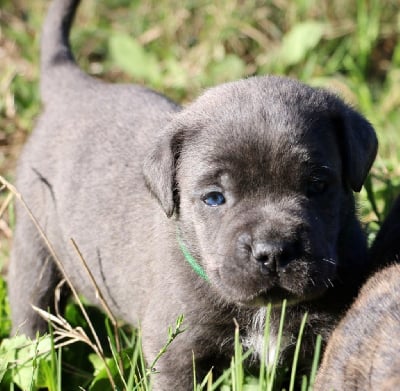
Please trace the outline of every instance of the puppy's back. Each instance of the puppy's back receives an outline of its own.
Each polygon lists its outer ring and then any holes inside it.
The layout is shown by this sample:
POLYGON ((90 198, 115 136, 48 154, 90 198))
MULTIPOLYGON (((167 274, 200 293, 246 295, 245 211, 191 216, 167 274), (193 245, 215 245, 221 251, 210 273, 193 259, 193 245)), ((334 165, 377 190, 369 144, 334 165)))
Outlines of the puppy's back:
POLYGON ((362 289, 358 298, 334 332, 328 344, 321 367, 318 374, 314 390, 318 391, 333 390, 392 390, 400 386, 400 265, 394 265, 384 269, 373 276, 362 289))
MULTIPOLYGON (((64 162, 58 171, 62 171, 67 176, 72 174, 65 165, 65 161, 83 161, 95 147, 99 149, 95 152, 98 164, 104 161, 103 167, 109 167, 108 162, 118 156, 119 160, 134 167, 136 175, 131 181, 142 183, 141 162, 156 138, 163 132, 173 113, 180 110, 179 106, 167 98, 156 92, 142 86, 133 84, 116 84, 106 83, 83 72, 76 63, 70 47, 69 35, 80 0, 53 0, 50 4, 43 28, 41 40, 41 73, 40 77, 41 99, 44 107, 34 131, 25 147, 20 161, 18 173, 18 186, 22 191, 25 181, 20 177, 32 178, 32 166, 47 178, 53 179, 48 167, 54 166, 60 161, 64 162), (132 163, 132 152, 138 158, 132 163)), ((120 166, 113 171, 120 172, 120 166)))

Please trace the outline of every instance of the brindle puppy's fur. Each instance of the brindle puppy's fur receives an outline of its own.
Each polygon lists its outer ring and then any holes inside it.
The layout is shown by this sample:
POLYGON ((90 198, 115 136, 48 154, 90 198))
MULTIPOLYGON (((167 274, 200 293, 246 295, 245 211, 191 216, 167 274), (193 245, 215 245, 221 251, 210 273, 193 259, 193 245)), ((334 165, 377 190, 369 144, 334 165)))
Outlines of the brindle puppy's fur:
POLYGON ((394 390, 399 388, 400 380, 400 265, 392 265, 375 274, 363 287, 358 298, 332 335, 329 341, 320 370, 319 370, 314 390, 319 391, 334 390, 359 391, 394 390))
MULTIPOLYGON (((78 0, 54 0, 43 30, 41 86, 44 111, 23 153, 19 164, 17 185, 36 215, 65 266, 65 270, 80 293, 96 304, 96 295, 69 241, 74 238, 112 309, 119 318, 142 327, 145 357, 151 361, 165 342, 167 329, 181 313, 185 315, 186 332, 175 340, 159 363, 160 374, 154 377, 156 389, 187 390, 192 388, 192 357, 194 353, 199 380, 212 367, 218 373, 230 359, 235 318, 246 346, 261 350, 259 340, 263 330, 263 310, 260 305, 270 302, 278 305, 284 297, 290 302, 283 350, 293 344, 303 312, 310 311, 302 358, 305 365, 313 351, 313 342, 317 333, 327 336, 339 313, 352 298, 368 266, 365 239, 355 215, 352 190, 359 191, 376 154, 377 143, 374 131, 365 119, 332 94, 281 77, 257 77, 226 84, 209 90, 187 108, 182 108, 157 93, 135 85, 110 85, 93 79, 77 68, 69 48, 68 33, 78 0), (207 274, 209 282, 196 275, 184 258, 178 244, 177 234, 207 274)), ((25 213, 19 208, 9 280, 13 327, 31 335, 47 326, 30 307, 31 303, 44 309, 51 305, 54 288, 61 276, 49 257, 49 253, 25 213)), ((279 308, 273 314, 272 335, 276 336, 279 308)), ((275 338, 271 338, 271 350, 276 346, 275 338)))

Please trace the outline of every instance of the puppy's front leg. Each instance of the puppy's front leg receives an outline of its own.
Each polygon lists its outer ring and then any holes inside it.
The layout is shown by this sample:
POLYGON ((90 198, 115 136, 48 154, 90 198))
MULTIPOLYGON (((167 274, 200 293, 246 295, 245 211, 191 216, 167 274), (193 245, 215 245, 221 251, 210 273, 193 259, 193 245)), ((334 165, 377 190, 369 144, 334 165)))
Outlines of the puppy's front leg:
POLYGON ((18 209, 18 223, 14 235, 14 244, 11 255, 12 260, 10 264, 9 275, 9 284, 8 288, 12 319, 12 334, 19 333, 24 333, 33 338, 37 332, 44 333, 47 329, 47 323, 37 312, 33 310, 32 305, 45 310, 54 308, 54 293, 56 286, 60 280, 60 274, 57 268, 39 235, 36 228, 23 210, 18 209))
MULTIPOLYGON (((183 333, 179 334, 168 347, 166 352, 162 355, 155 365, 152 377, 152 389, 158 391, 168 391, 173 390, 180 391, 184 391, 193 389, 194 382, 200 383, 211 369, 215 380, 229 364, 229 358, 225 355, 226 351, 222 354, 217 342, 217 338, 212 338, 213 333, 210 328, 203 330, 201 326, 197 325, 196 326, 185 324, 183 333), (194 372, 197 377, 194 379, 194 372)), ((157 330, 142 328, 143 334, 143 347, 144 353, 149 365, 160 350, 164 346, 166 339, 166 329, 161 330, 156 337, 157 330)), ((233 350, 228 349, 232 355, 233 350)))

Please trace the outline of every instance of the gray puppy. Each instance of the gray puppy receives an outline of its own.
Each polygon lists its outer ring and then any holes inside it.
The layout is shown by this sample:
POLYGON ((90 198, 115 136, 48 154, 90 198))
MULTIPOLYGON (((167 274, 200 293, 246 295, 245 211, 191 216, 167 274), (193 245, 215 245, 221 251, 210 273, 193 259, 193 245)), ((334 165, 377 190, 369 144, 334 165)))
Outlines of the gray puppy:
MULTIPOLYGON (((41 88, 44 111, 21 157, 17 175, 17 186, 35 213, 78 291, 94 303, 98 303, 93 289, 68 239, 74 238, 91 269, 107 301, 117 316, 132 324, 141 326, 145 356, 150 362, 166 340, 166 330, 183 313, 187 331, 176 339, 159 363, 154 387, 166 390, 187 390, 192 388, 192 353, 199 379, 212 367, 217 374, 230 359, 235 318, 239 325, 243 344, 260 355, 266 302, 278 306, 285 297, 291 306, 287 316, 283 350, 292 347, 303 312, 310 312, 302 358, 307 362, 317 333, 327 336, 339 313, 353 296, 367 268, 365 239, 355 215, 352 190, 359 191, 376 154, 377 142, 374 131, 368 122, 334 95, 282 77, 256 77, 227 84, 211 89, 184 109, 157 93, 136 85, 110 85, 93 79, 77 68, 69 48, 68 34, 78 0, 55 0, 52 4, 43 30, 41 88)), ((54 289, 61 277, 37 231, 23 210, 19 209, 9 277, 9 291, 14 329, 31 335, 47 326, 31 308, 31 304, 44 308, 51 306, 54 289)), ((278 309, 273 313, 269 355, 276 350, 278 309)))

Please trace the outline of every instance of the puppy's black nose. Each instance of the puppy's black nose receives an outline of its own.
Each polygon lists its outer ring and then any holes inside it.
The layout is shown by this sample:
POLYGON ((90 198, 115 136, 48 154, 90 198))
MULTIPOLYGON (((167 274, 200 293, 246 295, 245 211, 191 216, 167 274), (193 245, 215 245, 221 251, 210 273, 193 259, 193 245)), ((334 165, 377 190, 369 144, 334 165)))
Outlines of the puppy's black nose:
POLYGON ((261 264, 263 268, 269 271, 273 271, 284 270, 289 263, 293 260, 298 257, 297 251, 297 246, 294 244, 289 242, 271 241, 253 242, 252 249, 252 254, 256 261, 257 261, 261 264))

